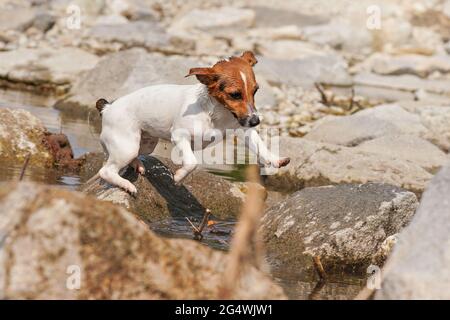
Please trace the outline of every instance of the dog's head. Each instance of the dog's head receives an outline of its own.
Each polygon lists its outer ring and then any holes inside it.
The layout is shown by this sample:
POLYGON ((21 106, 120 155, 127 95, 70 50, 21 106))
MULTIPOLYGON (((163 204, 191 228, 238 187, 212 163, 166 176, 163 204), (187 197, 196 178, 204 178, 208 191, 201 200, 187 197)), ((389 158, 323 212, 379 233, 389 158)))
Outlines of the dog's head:
POLYGON ((251 127, 258 125, 260 121, 254 104, 254 96, 258 88, 252 67, 258 62, 252 52, 246 51, 239 57, 232 57, 227 60, 218 61, 213 67, 199 68, 192 68, 187 76, 195 75, 199 81, 208 87, 209 94, 231 111, 242 126, 251 127))

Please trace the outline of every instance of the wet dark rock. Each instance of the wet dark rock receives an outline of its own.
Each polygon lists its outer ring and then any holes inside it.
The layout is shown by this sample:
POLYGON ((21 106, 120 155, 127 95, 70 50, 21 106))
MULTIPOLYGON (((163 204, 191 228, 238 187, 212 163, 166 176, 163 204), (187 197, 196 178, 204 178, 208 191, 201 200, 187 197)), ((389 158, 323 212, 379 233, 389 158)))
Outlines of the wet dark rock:
MULTIPOLYGON (((8 183, 0 185, 0 299, 212 299, 218 297, 228 256, 222 252, 213 250, 195 241, 189 240, 169 240, 158 237, 141 221, 122 207, 98 200, 81 193, 33 183, 8 183)), ((232 299, 285 299, 282 289, 264 273, 250 266, 244 273, 232 299)))
POLYGON ((389 252, 391 239, 410 221, 418 204, 417 198, 413 193, 391 185, 375 183, 367 184, 350 184, 310 188, 306 188, 291 195, 288 199, 281 202, 268 209, 262 220, 262 230, 269 255, 278 264, 288 266, 300 273, 304 270, 311 270, 312 264, 312 257, 319 256, 325 269, 330 270, 364 270, 372 262, 382 263, 389 252))
POLYGON ((440 171, 430 183, 422 198, 420 205, 410 224, 400 235, 397 243, 383 270, 383 280, 381 290, 377 291, 375 299, 450 299, 450 271, 448 267, 450 263, 450 167, 449 163, 440 171))
POLYGON ((121 189, 110 185, 99 178, 82 187, 82 191, 98 198, 120 204, 136 213, 146 222, 152 222, 162 218, 192 216, 202 217, 207 207, 214 216, 223 219, 234 218, 238 215, 244 195, 238 187, 222 178, 199 169, 193 172, 180 186, 176 186, 173 181, 173 174, 178 166, 173 165, 169 160, 150 156, 140 158, 146 169, 145 176, 137 175, 132 168, 128 168, 122 176, 136 185, 138 192, 136 198, 121 189))

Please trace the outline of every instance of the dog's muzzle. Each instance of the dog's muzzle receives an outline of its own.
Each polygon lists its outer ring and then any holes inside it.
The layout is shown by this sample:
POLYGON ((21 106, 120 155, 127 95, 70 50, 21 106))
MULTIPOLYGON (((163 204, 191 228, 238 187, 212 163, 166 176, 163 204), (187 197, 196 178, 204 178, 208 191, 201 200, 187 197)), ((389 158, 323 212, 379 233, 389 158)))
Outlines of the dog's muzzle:
POLYGON ((253 127, 257 126, 260 122, 259 116, 257 114, 253 114, 247 117, 243 118, 242 118, 238 120, 241 126, 248 127, 253 127))

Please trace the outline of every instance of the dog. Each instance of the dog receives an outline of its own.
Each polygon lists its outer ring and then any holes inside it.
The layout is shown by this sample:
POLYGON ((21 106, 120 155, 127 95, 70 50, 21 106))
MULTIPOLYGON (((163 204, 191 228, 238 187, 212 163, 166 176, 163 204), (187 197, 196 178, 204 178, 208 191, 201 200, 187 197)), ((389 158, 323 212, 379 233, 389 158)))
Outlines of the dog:
MULTIPOLYGON (((249 138, 246 146, 259 157, 261 163, 277 168, 288 165, 290 158, 278 158, 269 151, 254 127, 259 124, 260 120, 255 108, 254 97, 259 88, 252 68, 257 62, 253 53, 247 50, 242 55, 219 61, 211 67, 192 68, 186 76, 195 76, 200 83, 193 85, 184 85, 164 84, 145 87, 109 103, 104 99, 98 100, 96 106, 102 117, 101 143, 108 157, 106 162, 98 173, 101 178, 111 184, 120 187, 132 194, 137 194, 137 189, 133 184, 119 175, 120 170, 129 164, 138 172, 142 174, 146 171, 138 156, 152 153, 159 139, 169 140, 181 151, 182 167, 176 171, 173 177, 175 184, 179 184, 198 166, 192 147, 193 140, 207 130, 212 129, 224 132, 228 129, 244 128, 249 138)), ((205 140, 201 148, 206 147, 210 142, 205 140)))

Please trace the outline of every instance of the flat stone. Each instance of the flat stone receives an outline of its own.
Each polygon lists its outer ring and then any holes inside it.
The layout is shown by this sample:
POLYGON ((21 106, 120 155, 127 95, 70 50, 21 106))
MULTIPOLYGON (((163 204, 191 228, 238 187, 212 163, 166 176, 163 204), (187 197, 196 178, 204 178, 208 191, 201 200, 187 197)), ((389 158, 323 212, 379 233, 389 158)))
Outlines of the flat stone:
POLYGON ((302 31, 303 36, 306 41, 322 46, 326 46, 327 45, 335 49, 361 53, 367 53, 371 51, 372 41, 372 35, 365 25, 359 21, 355 23, 350 20, 345 20, 341 19, 332 21, 326 24, 316 25, 304 27, 302 31))
POLYGON ((429 130, 422 124, 419 116, 409 112, 397 105, 384 105, 364 110, 349 116, 341 117, 337 117, 330 121, 324 121, 310 131, 304 138, 316 141, 347 146, 356 146, 362 142, 386 135, 402 134, 410 134, 418 136, 422 136, 429 130))
POLYGON ((171 33, 187 33, 195 31, 214 32, 220 32, 227 31, 223 29, 247 28, 253 25, 255 17, 255 13, 251 10, 247 9, 232 7, 219 7, 221 8, 201 9, 193 9, 175 20, 169 28, 171 33))
POLYGON ((412 162, 431 172, 435 171, 445 164, 448 158, 444 152, 428 141, 416 136, 410 135, 384 135, 384 136, 367 141, 360 144, 354 148, 364 151, 391 156, 396 159, 400 159, 412 162))
POLYGON ((253 6, 249 7, 255 12, 255 27, 271 27, 294 26, 303 27, 313 25, 318 25, 323 24, 329 21, 328 17, 324 15, 309 15, 289 10, 281 9, 265 6, 253 6))
POLYGON ((450 128, 446 125, 450 118, 450 107, 432 106, 424 104, 420 107, 412 102, 404 102, 401 104, 392 104, 382 105, 369 109, 364 110, 349 116, 332 118, 320 122, 304 137, 307 139, 327 143, 349 146, 356 146, 362 142, 389 135, 408 134, 423 138, 428 140, 443 150, 448 152, 450 145, 450 128))
POLYGON ((262 41, 258 42, 257 47, 257 51, 262 55, 269 58, 276 59, 280 59, 293 60, 317 55, 318 56, 324 56, 330 53, 318 46, 316 46, 307 42, 295 40, 279 40, 271 41, 262 41))
POLYGON ((369 71, 384 75, 393 75, 412 74, 421 77, 425 77, 432 73, 437 71, 439 72, 446 73, 450 71, 450 56, 446 55, 440 55, 428 56, 413 54, 394 56, 380 53, 376 53, 367 60, 364 63, 369 71))
POLYGON ((347 86, 352 84, 351 78, 347 72, 347 63, 341 57, 334 55, 328 55, 320 56, 314 55, 298 59, 288 60, 273 59, 264 57, 258 57, 258 63, 255 67, 255 72, 260 74, 272 85, 283 85, 299 86, 307 88, 312 88, 315 82, 334 85, 347 86))
POLYGON ((413 92, 417 90, 425 90, 434 93, 450 95, 450 80, 443 80, 423 79, 413 75, 407 75, 409 74, 395 76, 389 75, 379 75, 366 72, 362 72, 354 76, 353 80, 355 85, 371 86, 385 88, 395 89, 413 92))
MULTIPOLYGON (((94 39, 108 45, 119 44, 124 49, 136 47, 142 47, 149 51, 154 51, 168 53, 183 52, 193 46, 192 42, 184 42, 179 39, 174 38, 174 36, 167 34, 161 26, 155 22, 149 21, 134 21, 129 23, 107 24, 98 24, 92 27, 88 35, 88 40, 94 39)), ((117 47, 113 47, 110 51, 116 51, 117 47)), ((86 42, 89 46, 89 41, 86 42)))
POLYGON ((273 175, 266 176, 265 181, 267 186, 275 189, 288 191, 297 190, 307 187, 311 187, 347 183, 360 183, 375 182, 386 183, 412 191, 419 195, 423 192, 428 182, 434 176, 418 164, 413 162, 395 158, 390 155, 379 154, 337 145, 325 144, 302 138, 280 137, 280 144, 281 156, 287 156, 291 158, 290 165, 277 170, 273 175))
POLYGON ((12 87, 28 86, 37 91, 47 90, 52 91, 66 91, 79 77, 82 72, 92 69, 96 64, 99 59, 97 56, 77 48, 62 47, 57 49, 44 48, 34 49, 20 49, 13 51, 8 51, 0 52, 0 79, 4 85, 12 87))
POLYGON ((370 86, 358 85, 354 86, 355 95, 365 97, 375 105, 378 104, 387 102, 406 101, 404 100, 414 101, 415 97, 414 93, 408 91, 386 88, 370 86))

